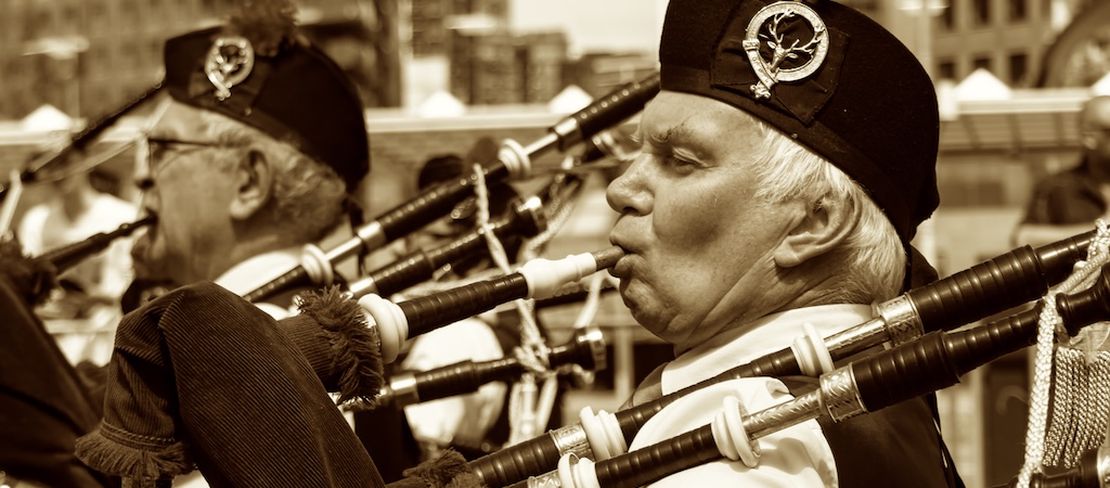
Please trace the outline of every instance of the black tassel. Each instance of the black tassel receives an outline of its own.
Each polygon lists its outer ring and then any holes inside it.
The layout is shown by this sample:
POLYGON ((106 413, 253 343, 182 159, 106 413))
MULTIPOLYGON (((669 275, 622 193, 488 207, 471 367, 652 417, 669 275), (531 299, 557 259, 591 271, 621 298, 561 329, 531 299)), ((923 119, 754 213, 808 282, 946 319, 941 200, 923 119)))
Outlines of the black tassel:
POLYGON ((404 478, 387 485, 387 488, 485 488, 479 478, 471 469, 461 454, 453 450, 447 450, 437 458, 422 463, 403 472, 404 478))
POLYGON ((376 329, 369 327, 364 311, 357 303, 344 297, 337 287, 333 286, 321 292, 308 293, 298 297, 298 307, 303 314, 313 318, 325 331, 333 352, 332 371, 342 371, 339 381, 340 393, 339 402, 343 403, 352 400, 370 402, 384 384, 383 364, 381 356, 381 342, 376 329))
POLYGON ((193 464, 187 454, 185 446, 181 442, 176 442, 156 448, 152 447, 139 448, 123 444, 104 435, 103 425, 95 431, 78 439, 75 448, 78 458, 90 467, 107 474, 118 476, 125 479, 125 485, 143 488, 159 488, 167 485, 175 476, 193 471, 193 464))

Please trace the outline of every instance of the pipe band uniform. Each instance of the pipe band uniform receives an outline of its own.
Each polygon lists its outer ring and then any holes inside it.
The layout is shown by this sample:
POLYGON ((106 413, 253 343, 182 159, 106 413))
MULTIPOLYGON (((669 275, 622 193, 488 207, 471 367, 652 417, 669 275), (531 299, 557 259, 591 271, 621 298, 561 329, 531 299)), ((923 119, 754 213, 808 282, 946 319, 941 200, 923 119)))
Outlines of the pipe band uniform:
MULTIPOLYGON (((939 121, 934 84, 911 52, 890 33, 863 14, 834 1, 672 0, 668 5, 659 48, 661 91, 645 108, 640 120, 641 155, 607 189, 608 203, 620 214, 609 240, 626 252, 612 271, 621 281, 621 297, 638 323, 674 348, 676 358, 653 372, 633 393, 633 406, 698 383, 769 352, 789 347, 798 336, 827 337, 872 318, 870 303, 893 299, 913 278, 910 244, 918 225, 932 214, 939 202, 936 179, 939 121)), ((749 467, 739 460, 719 460, 677 472, 655 482, 654 486, 955 486, 957 474, 946 458, 926 400, 912 399, 889 409, 830 428, 809 420, 765 438, 758 467, 749 467)), ((630 452, 713 422, 721 403, 705 392, 677 399, 648 421, 627 445, 630 452)), ((719 386, 735 388, 749 413, 793 398, 785 382, 764 377, 726 381, 719 386)))
MULTIPOLYGON (((850 357, 884 343, 894 344, 911 341, 926 331, 948 330, 1026 302, 1043 295, 1050 286, 1062 281, 1066 272, 1085 255, 1094 235, 1092 231, 1034 249, 1025 246, 931 284, 919 287, 876 306, 876 317, 846 329, 825 339, 820 347, 826 350, 833 361, 850 357)), ((571 453, 597 460, 606 459, 591 450, 592 445, 609 442, 591 439, 580 424, 574 424, 473 461, 471 465, 477 475, 489 486, 506 485, 554 470, 561 456, 571 453), (575 439, 571 443, 560 439, 575 439)), ((626 446, 614 455, 627 451, 627 444, 651 418, 669 404, 700 389, 725 381, 761 376, 782 377, 804 375, 816 377, 822 371, 803 371, 804 357, 794 344, 781 350, 761 356, 706 380, 633 407, 615 412, 613 418, 622 434, 618 441, 626 446)))
MULTIPOLYGON (((397 359, 407 340, 511 301, 556 297, 567 284, 606 269, 619 281, 619 294, 635 322, 673 349, 674 358, 650 373, 616 414, 585 408, 576 424, 468 464, 455 453, 410 471, 394 487, 503 486, 555 469, 551 484, 593 486, 961 486, 925 396, 1000 351, 1018 348, 1029 340, 1029 313, 967 331, 945 331, 1042 295, 1090 245, 1090 234, 1038 248, 1024 247, 927 287, 910 288, 930 272, 909 243, 939 204, 936 169, 939 121, 934 84, 909 49, 866 15, 832 0, 670 0, 659 45, 659 74, 620 89, 552 126, 548 133, 528 145, 508 144, 478 172, 437 186, 359 226, 348 212, 371 167, 364 115, 356 90, 337 65, 296 30, 292 6, 284 1, 245 0, 226 25, 173 37, 165 44, 167 102, 150 132, 151 160, 145 175, 143 210, 153 221, 140 230, 134 254, 138 274, 183 285, 127 315, 119 326, 98 427, 77 441, 76 453, 87 465, 137 486, 171 486, 176 478, 198 469, 210 486, 385 486, 374 461, 344 420, 329 391, 342 403, 369 403, 384 390, 395 404, 455 393, 483 380, 521 372, 522 361, 464 363, 384 384, 382 366, 397 359), (606 248, 555 259, 534 259, 503 275, 402 302, 380 296, 423 280, 434 267, 479 249, 477 233, 444 248, 424 250, 343 287, 316 288, 336 279, 334 264, 409 234, 445 214, 479 187, 530 173, 531 157, 589 139, 641 110, 637 137, 642 149, 605 191, 607 203, 617 214, 606 248), (316 244, 333 232, 344 233, 338 246, 323 250, 316 244), (299 314, 284 313, 295 300, 299 314)), ((1057 307, 1071 329, 1107 313, 1109 279, 1104 275, 1093 289, 1059 298, 1057 307)), ((550 364, 600 362, 599 342, 593 337, 550 348, 550 364)), ((511 219, 485 229, 529 233, 542 227, 534 206, 522 205, 511 219)))
MULTIPOLYGON (((1037 307, 986 325, 958 332, 933 332, 920 339, 857 361, 821 376, 817 387, 793 400, 756 412, 747 411, 734 397, 725 396, 723 417, 733 417, 726 428, 716 422, 634 452, 596 463, 560 464, 559 471, 543 479, 535 479, 515 486, 607 487, 640 486, 703 463, 718 456, 741 462, 753 469, 759 464, 758 439, 809 419, 821 417, 838 423, 868 412, 875 412, 919 395, 958 383, 960 376, 999 357, 1034 343, 1040 309, 1045 303, 1039 303, 1037 307)), ((1089 289, 1075 294, 1057 296, 1056 306, 1064 321, 1067 333, 1073 336, 1086 326, 1110 318, 1110 269, 1104 268, 1097 282, 1089 289)), ((1090 475, 1083 473, 1075 477, 1090 479, 1090 475)))
POLYGON ((323 388, 313 367, 328 371, 329 379, 355 389, 362 380, 373 393, 380 387, 380 359, 374 364, 376 339, 357 305, 334 294, 312 293, 290 324, 318 324, 314 329, 280 328, 266 312, 285 317, 298 288, 248 308, 226 299, 262 285, 275 271, 298 264, 303 247, 347 226, 356 190, 370 171, 369 144, 362 105, 354 85, 325 53, 302 37, 293 20, 295 8, 287 1, 242 0, 222 25, 172 37, 164 43, 164 91, 168 94, 146 135, 151 157, 135 177, 143 193, 142 213, 157 220, 138 233, 132 252, 138 278, 187 286, 141 306, 120 323, 104 389, 104 413, 97 428, 77 441, 76 455, 92 468, 137 484, 169 485, 177 475, 191 476, 211 486, 277 485, 295 479, 356 480, 362 486, 381 486, 374 464, 323 388), (365 355, 321 363, 334 343, 348 344, 365 355), (168 400, 151 400, 173 389, 174 415, 159 413, 168 400), (312 443, 304 449, 287 449, 291 436, 312 443), (161 360, 129 362, 137 350, 161 360), (329 374, 341 365, 359 372, 351 375, 329 374), (297 348, 299 338, 323 348, 297 348), (173 371, 160 367, 168 365, 168 351, 173 351, 173 371), (281 378, 282 385, 262 378, 281 378), (298 329, 314 335, 296 336, 298 329))

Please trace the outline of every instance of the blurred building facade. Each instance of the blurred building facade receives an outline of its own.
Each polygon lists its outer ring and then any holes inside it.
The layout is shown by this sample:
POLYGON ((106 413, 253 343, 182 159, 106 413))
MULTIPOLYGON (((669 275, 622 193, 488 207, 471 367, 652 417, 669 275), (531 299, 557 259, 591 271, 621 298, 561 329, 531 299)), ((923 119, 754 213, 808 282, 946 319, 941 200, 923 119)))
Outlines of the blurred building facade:
POLYGON ((1054 9, 1059 9, 1059 0, 949 0, 951 4, 936 18, 934 43, 935 55, 935 74, 938 79, 960 80, 976 69, 985 69, 1012 87, 1027 87, 1033 85, 1044 61, 1045 52, 1055 37, 1054 9))
MULTIPOLYGON (((4 75, 0 80, 0 118, 20 118, 42 104, 52 104, 72 116, 96 115, 116 106, 153 84, 161 74, 163 42, 169 37, 218 22, 233 4, 233 0, 8 0, 0 3, 0 62, 4 75)), ((340 60, 345 69, 361 73, 363 94, 371 106, 393 106, 399 102, 399 67, 397 59, 396 1, 305 0, 301 2, 301 19, 319 23, 323 39, 355 38, 360 46, 369 46, 368 54, 350 55, 350 43, 339 43, 340 60)))
POLYGON ((415 57, 432 56, 446 56, 450 49, 450 29, 467 20, 482 19, 484 23, 504 26, 508 19, 509 0, 410 0, 410 14, 412 34, 412 52, 415 57))
POLYGON ((1037 86, 1040 75, 1049 56, 1048 52, 1058 35, 1073 19, 1102 2, 1095 0, 842 0, 847 4, 866 13, 893 32, 926 62, 935 79, 961 80, 977 69, 984 69, 1014 88, 1037 86))
POLYGON ((579 59, 568 62, 564 72, 565 83, 577 85, 594 97, 601 96, 623 84, 645 78, 658 70, 658 63, 656 53, 621 53, 596 52, 583 54, 579 59))
POLYGON ((450 35, 450 92, 463 103, 474 105, 545 103, 559 93, 563 87, 563 68, 567 58, 567 43, 564 33, 558 32, 516 34, 501 29, 491 30, 452 29, 450 35))

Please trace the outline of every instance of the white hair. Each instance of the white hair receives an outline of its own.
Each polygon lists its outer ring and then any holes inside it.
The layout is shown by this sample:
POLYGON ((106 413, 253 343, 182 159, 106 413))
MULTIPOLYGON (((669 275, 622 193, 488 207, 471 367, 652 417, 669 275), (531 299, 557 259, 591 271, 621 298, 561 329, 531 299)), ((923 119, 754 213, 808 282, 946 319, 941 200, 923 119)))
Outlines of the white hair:
MULTIPOLYGON (((210 117, 206 128, 209 138, 241 148, 238 157, 245 157, 251 150, 259 153, 269 161, 273 170, 272 203, 269 207, 269 217, 298 242, 314 242, 323 238, 340 223, 345 212, 344 203, 346 196, 345 183, 333 169, 307 156, 289 144, 275 139, 254 128, 223 116, 210 117)), ((229 158, 225 164, 229 165, 237 160, 229 158)))
POLYGON ((860 218, 840 248, 840 256, 845 262, 845 272, 838 276, 838 286, 821 300, 827 303, 865 303, 889 299, 896 295, 901 287, 905 271, 906 255, 894 227, 879 208, 859 185, 833 164, 780 132, 753 118, 763 136, 761 153, 757 154, 755 170, 761 185, 755 196, 766 202, 776 203, 799 198, 813 208, 830 207, 834 205, 859 205, 860 218))

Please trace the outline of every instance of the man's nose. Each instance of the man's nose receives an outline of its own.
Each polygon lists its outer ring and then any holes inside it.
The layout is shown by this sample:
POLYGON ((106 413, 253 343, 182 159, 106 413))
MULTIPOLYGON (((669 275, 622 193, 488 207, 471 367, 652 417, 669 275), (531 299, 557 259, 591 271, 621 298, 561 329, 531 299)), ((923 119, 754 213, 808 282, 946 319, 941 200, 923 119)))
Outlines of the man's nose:
POLYGON ((646 170, 648 154, 642 154, 633 161, 622 175, 611 182, 606 190, 606 199, 611 208, 621 214, 645 215, 650 213, 652 209, 653 196, 650 189, 650 179, 646 170))

